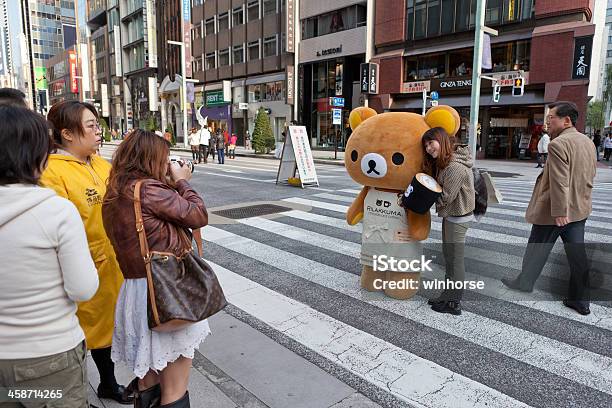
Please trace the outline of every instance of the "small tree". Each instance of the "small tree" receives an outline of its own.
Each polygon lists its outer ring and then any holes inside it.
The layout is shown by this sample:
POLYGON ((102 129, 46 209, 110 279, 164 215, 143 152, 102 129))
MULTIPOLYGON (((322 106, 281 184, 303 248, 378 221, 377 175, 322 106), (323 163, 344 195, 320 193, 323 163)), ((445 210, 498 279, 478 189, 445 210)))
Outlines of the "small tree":
POLYGON ((99 120, 99 123, 103 133, 103 138, 105 142, 110 142, 111 140, 111 133, 109 128, 104 118, 101 117, 99 120))
POLYGON ((591 128, 591 131, 600 130, 605 126, 604 115, 604 102, 599 100, 591 102, 588 106, 586 121, 586 125, 591 128))
POLYGON ((145 125, 145 130, 152 132, 156 131, 158 128, 158 126, 156 118, 154 115, 150 115, 147 119, 145 125))
POLYGON ((252 137, 253 139, 253 147, 256 154, 268 153, 275 147, 275 141, 269 118, 264 108, 260 108, 258 111, 255 122, 255 126, 252 137))

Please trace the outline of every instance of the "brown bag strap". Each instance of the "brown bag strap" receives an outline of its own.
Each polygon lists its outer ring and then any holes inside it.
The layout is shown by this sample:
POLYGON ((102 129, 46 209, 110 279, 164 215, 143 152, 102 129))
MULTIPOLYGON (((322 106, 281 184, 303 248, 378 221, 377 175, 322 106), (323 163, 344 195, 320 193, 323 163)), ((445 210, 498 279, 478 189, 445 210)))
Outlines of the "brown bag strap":
POLYGON ((140 193, 143 180, 138 180, 135 185, 134 192, 134 206, 136 225, 136 229, 138 233, 139 237, 141 254, 147 267, 150 260, 150 253, 142 216, 142 211, 140 193))

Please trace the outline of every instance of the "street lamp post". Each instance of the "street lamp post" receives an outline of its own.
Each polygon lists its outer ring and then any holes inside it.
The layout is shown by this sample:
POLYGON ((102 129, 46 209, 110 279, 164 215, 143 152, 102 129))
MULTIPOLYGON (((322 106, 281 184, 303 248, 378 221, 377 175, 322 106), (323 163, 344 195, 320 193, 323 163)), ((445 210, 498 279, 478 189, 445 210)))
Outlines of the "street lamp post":
POLYGON ((167 41, 168 44, 180 46, 181 50, 181 68, 182 86, 181 84, 182 91, 182 95, 181 99, 182 103, 183 125, 184 146, 187 147, 188 143, 187 136, 187 90, 186 67, 185 63, 186 58, 185 53, 185 46, 184 42, 168 40, 167 41))

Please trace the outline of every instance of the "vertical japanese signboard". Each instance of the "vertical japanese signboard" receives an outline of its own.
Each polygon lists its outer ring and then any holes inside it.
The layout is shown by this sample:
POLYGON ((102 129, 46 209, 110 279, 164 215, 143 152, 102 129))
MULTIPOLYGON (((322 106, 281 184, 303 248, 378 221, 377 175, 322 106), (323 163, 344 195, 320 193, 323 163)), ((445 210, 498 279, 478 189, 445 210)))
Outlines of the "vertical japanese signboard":
POLYGON ((109 115, 109 102, 108 89, 108 85, 106 84, 101 84, 101 96, 102 116, 104 117, 108 117, 109 115))
POLYGON ((376 94, 378 93, 379 67, 378 63, 361 63, 360 66, 360 89, 362 93, 376 94))
POLYGON ((185 55, 180 57, 185 59, 185 74, 188 78, 192 77, 192 68, 191 39, 191 9, 190 0, 183 0, 183 37, 184 49, 185 55))
POLYGON ((70 50, 68 53, 69 66, 70 84, 71 92, 75 94, 79 92, 78 88, 77 67, 77 57, 75 51, 70 50))
POLYGON ((575 38, 575 44, 572 71, 572 79, 589 79, 590 71, 592 48, 593 38, 591 35, 586 37, 579 37, 575 38))
POLYGON ((286 2, 286 52, 291 53, 295 52, 294 42, 295 40, 295 15, 294 0, 285 0, 286 2))
POLYGON ((119 25, 115 25, 113 29, 114 48, 115 58, 115 73, 117 77, 122 77, 122 56, 121 37, 120 33, 121 33, 119 25))

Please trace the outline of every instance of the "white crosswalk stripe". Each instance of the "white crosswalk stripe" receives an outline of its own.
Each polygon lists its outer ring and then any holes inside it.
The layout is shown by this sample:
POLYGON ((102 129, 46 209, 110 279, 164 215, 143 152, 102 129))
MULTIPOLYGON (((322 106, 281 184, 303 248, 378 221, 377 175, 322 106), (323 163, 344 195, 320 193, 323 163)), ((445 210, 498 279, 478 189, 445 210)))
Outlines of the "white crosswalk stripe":
MULTIPOLYGON (((612 402, 612 351, 605 349, 605 338, 612 339, 612 309, 604 304, 592 303, 590 316, 582 316, 554 301, 551 294, 538 289, 533 294, 535 300, 517 299, 496 279, 471 270, 466 270, 466 279, 483 281, 486 288, 478 293, 497 303, 490 311, 467 306, 460 317, 433 313, 419 295, 412 301, 392 300, 379 293, 365 293, 359 289, 359 277, 353 266, 329 260, 334 257, 347 257, 357 262, 360 256, 361 225, 349 226, 343 217, 359 189, 344 189, 336 191, 316 192, 309 196, 287 198, 282 201, 313 207, 311 211, 293 210, 282 213, 273 219, 258 217, 241 219, 231 227, 206 226, 202 232, 204 240, 212 245, 210 258, 231 303, 239 309, 299 343, 304 347, 379 389, 415 407, 485 407, 556 406, 552 398, 549 405, 533 398, 543 392, 565 392, 533 388, 532 394, 506 389, 500 383, 488 384, 486 373, 507 368, 509 379, 532 375, 530 383, 567 381, 583 388, 575 405, 609 406, 612 402), (489 359, 501 358, 500 367, 479 367, 474 369, 482 374, 465 375, 467 369, 454 361, 437 361, 408 346, 387 340, 383 332, 364 330, 361 320, 376 318, 370 314, 354 321, 341 318, 328 310, 323 313, 318 298, 296 300, 294 289, 282 294, 283 281, 299 278, 314 291, 318 288, 345 298, 355 309, 370 307, 417 324, 448 339, 457 339, 469 354, 481 350, 489 359), (265 284, 265 269, 249 275, 250 262, 269 267, 276 278, 265 284), (557 331, 552 324, 530 327, 530 315, 535 319, 548 319, 562 325, 557 331), (597 345, 585 345, 574 332, 594 335, 597 345), (518 307, 524 315, 517 320, 507 316, 508 311, 518 307), (304 243, 314 250, 297 253, 292 249, 298 243, 304 243), (237 263, 232 258, 246 260, 237 263)), ((468 233, 468 243, 475 239, 494 244, 494 248, 471 248, 466 251, 466 262, 479 262, 492 268, 499 267, 520 272, 522 257, 505 252, 504 245, 518 246, 526 244, 531 226, 524 221, 524 208, 529 199, 526 188, 512 197, 518 208, 491 206, 481 223, 473 223, 468 233)), ((599 210, 596 216, 606 220, 587 221, 586 240, 599 243, 612 243, 612 215, 599 210)), ((567 279, 568 269, 552 263, 545 266, 542 276, 548 278, 567 279)), ((423 273, 422 279, 441 278, 444 274, 443 262, 437 262, 432 272, 423 273)), ((440 220, 432 213, 432 231, 440 233, 440 220)), ((505 182, 501 189, 504 196, 513 188, 505 182)), ((607 208, 597 195, 593 203, 598 207, 607 208)), ((439 239, 429 238, 426 243, 437 244, 439 239)), ((556 253, 563 253, 563 249, 555 247, 556 253)))

